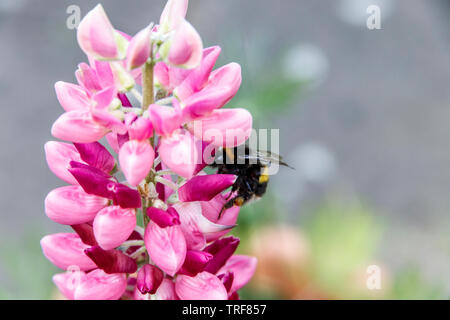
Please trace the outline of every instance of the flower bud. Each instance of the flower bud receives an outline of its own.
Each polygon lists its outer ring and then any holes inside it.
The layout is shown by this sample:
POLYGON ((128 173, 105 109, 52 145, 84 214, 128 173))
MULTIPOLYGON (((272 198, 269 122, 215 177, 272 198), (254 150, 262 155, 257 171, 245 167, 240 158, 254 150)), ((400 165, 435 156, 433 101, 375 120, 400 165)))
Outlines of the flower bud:
POLYGON ((154 294, 157 290, 161 284, 164 278, 163 272, 158 268, 150 264, 145 264, 139 271, 137 277, 137 283, 136 285, 139 291, 143 294, 148 294, 146 293, 154 294))
POLYGON ((181 300, 227 300, 228 296, 227 291, 222 282, 217 276, 208 272, 202 272, 193 277, 185 275, 178 275, 176 279, 175 288, 177 294, 181 300))
POLYGON ((128 70, 140 67, 148 60, 150 53, 150 46, 151 28, 147 26, 146 28, 137 33, 132 39, 129 44, 127 54, 127 58, 126 65, 128 70))
POLYGON ((74 293, 74 300, 118 300, 126 290, 127 283, 126 274, 122 273, 107 274, 102 269, 97 269, 85 275, 85 276, 79 284, 74 293))
POLYGON ((90 108, 91 102, 87 93, 83 88, 79 86, 74 84, 61 81, 55 82, 55 89, 58 100, 62 107, 65 111, 80 110, 86 110, 90 108))
POLYGON ((152 221, 156 223, 159 227, 164 228, 169 226, 178 225, 180 224, 179 216, 177 212, 174 208, 170 207, 169 207, 167 211, 153 207, 149 207, 148 209, 147 207, 147 214, 152 221))

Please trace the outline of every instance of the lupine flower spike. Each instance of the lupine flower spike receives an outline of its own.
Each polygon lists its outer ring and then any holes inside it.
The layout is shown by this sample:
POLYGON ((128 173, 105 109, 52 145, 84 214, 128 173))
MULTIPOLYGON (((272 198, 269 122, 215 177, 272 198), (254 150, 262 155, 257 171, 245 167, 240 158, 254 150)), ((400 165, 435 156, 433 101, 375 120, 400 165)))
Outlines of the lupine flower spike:
POLYGON ((115 29, 102 6, 98 5, 85 16, 78 27, 77 40, 86 57, 86 62, 80 63, 75 73, 77 83, 55 82, 56 96, 64 111, 51 127, 52 136, 63 141, 50 141, 45 144, 45 155, 50 170, 68 185, 51 190, 45 200, 45 213, 54 222, 70 226, 74 232, 53 234, 42 237, 41 244, 44 255, 63 272, 53 276, 54 284, 67 299, 238 299, 238 290, 250 280, 256 268, 256 258, 234 254, 240 240, 227 234, 236 224, 239 208, 234 206, 220 214, 228 190, 238 178, 230 174, 208 174, 202 170, 208 164, 204 153, 209 150, 209 157, 220 147, 234 147, 247 141, 252 127, 252 117, 246 109, 225 108, 239 89, 241 82, 241 68, 235 62, 213 69, 221 50, 218 46, 204 48, 201 38, 195 29, 186 19, 188 0, 168 0, 158 24, 150 23, 132 36, 115 29), (101 143, 103 137, 109 146, 101 143))

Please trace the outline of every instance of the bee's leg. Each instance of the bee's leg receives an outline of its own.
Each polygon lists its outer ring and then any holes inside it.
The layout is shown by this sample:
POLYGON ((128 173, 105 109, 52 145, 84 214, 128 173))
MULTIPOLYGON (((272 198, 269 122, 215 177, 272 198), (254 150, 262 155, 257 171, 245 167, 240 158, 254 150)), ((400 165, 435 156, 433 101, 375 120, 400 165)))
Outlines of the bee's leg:
MULTIPOLYGON (((234 205, 235 199, 236 198, 234 198, 230 200, 225 203, 221 210, 219 214, 218 219, 220 219, 222 215, 225 210, 230 208, 234 205)), ((231 192, 230 195, 232 194, 231 192)))

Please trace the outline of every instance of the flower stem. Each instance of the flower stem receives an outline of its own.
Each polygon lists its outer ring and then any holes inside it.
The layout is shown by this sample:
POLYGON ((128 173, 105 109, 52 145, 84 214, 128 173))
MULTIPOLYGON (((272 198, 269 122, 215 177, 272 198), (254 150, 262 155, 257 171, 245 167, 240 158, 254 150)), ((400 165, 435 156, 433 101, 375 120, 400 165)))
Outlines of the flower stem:
POLYGON ((154 84, 153 82, 154 74, 153 47, 150 52, 150 56, 149 61, 146 62, 143 69, 142 76, 143 95, 142 108, 145 112, 148 108, 150 104, 154 103, 154 84))

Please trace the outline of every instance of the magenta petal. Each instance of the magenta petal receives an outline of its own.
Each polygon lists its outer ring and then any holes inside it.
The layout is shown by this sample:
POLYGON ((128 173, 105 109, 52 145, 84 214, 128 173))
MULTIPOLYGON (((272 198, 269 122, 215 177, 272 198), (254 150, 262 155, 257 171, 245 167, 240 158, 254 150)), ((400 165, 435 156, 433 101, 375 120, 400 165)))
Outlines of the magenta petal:
POLYGON ((152 168, 155 154, 153 149, 148 140, 139 141, 135 140, 130 140, 123 145, 120 150, 119 155, 119 160, 120 166, 127 180, 130 185, 135 186, 139 185, 141 181, 145 179, 151 169, 152 168))
POLYGON ((96 268, 96 266, 83 251, 90 246, 83 243, 77 234, 67 233, 58 233, 49 235, 42 238, 40 243, 44 254, 51 262, 61 269, 66 270, 69 268, 78 268, 84 271, 96 268))
POLYGON ((234 184, 237 176, 230 174, 212 174, 208 175, 204 175, 196 176, 192 178, 179 188, 178 192, 180 201, 184 202, 195 201, 209 201, 226 189, 234 184))
POLYGON ((122 184, 115 184, 114 189, 114 193, 113 197, 114 203, 125 209, 128 208, 137 208, 141 207, 141 197, 138 191, 134 189, 132 189, 122 184))
POLYGON ((108 274, 99 268, 85 275, 86 276, 76 289, 73 297, 77 300, 118 300, 126 290, 127 282, 126 275, 122 273, 108 274))
POLYGON ((206 252, 194 250, 188 250, 186 256, 185 262, 179 272, 179 273, 184 274, 191 276, 194 276, 200 272, 202 272, 209 261, 213 258, 212 254, 206 252))
POLYGON ((225 265, 217 272, 219 273, 232 272, 234 276, 233 282, 229 292, 235 292, 240 289, 249 282, 255 272, 257 263, 257 258, 243 255, 234 255, 229 258, 225 265))
POLYGON ((92 117, 90 111, 82 110, 74 110, 63 114, 55 121, 52 127, 51 132, 54 137, 64 140, 80 143, 87 143, 96 141, 102 138, 109 130, 95 121, 92 117))
POLYGON ((234 280, 234 276, 233 272, 229 271, 225 272, 227 273, 222 273, 218 275, 218 278, 221 280, 225 287, 228 293, 229 292, 230 294, 232 287, 232 285, 234 280))
POLYGON ((86 255, 96 264, 98 268, 104 270, 107 274, 120 273, 133 273, 137 271, 137 265, 135 261, 131 258, 118 250, 104 250, 98 246, 94 246, 85 250, 86 255))
POLYGON ((154 294, 157 290, 161 284, 164 278, 163 272, 158 268, 150 264, 145 264, 139 271, 137 277, 137 283, 136 285, 139 291, 143 294, 148 294, 146 293, 154 294))
POLYGON ((230 237, 222 238, 214 242, 204 249, 204 251, 213 254, 213 259, 209 262, 205 268, 205 271, 212 272, 210 273, 216 274, 219 269, 223 266, 232 255, 235 251, 240 242, 239 238, 231 236, 230 237))
POLYGON ((117 247, 127 240, 133 231, 136 225, 136 217, 134 209, 123 209, 118 206, 110 206, 101 210, 96 216, 93 223, 94 235, 100 247, 105 250, 113 249, 117 247))
POLYGON ((52 172, 59 178, 70 184, 78 185, 77 181, 74 177, 69 171, 71 161, 75 161, 79 162, 82 161, 78 152, 74 146, 70 144, 66 143, 53 141, 49 141, 44 146, 46 158, 49 167, 52 172))
POLYGON ((147 250, 152 261, 165 272, 171 276, 174 276, 182 266, 184 262, 186 254, 186 244, 184 236, 179 226, 172 226, 164 228, 160 228, 157 224, 151 221, 146 228, 144 239, 147 250))
POLYGON ((97 213, 108 204, 108 199, 92 195, 90 195, 84 192, 82 188, 78 186, 65 186, 52 190, 47 196, 45 200, 45 212, 49 218, 58 223, 68 225, 79 224, 92 221, 97 213))
POLYGON ((70 162, 71 167, 69 171, 75 178, 80 185, 86 193, 95 195, 107 198, 111 198, 111 193, 108 189, 108 186, 115 184, 115 182, 111 181, 111 177, 102 171, 96 168, 73 161, 70 162))
POLYGON ((88 94, 85 89, 80 86, 74 84, 61 81, 55 82, 55 89, 58 100, 65 111, 80 110, 88 110, 91 104, 88 94))
POLYGON ((157 290, 155 296, 157 300, 178 300, 178 298, 175 291, 175 285, 173 281, 169 279, 165 278, 157 290))
POLYGON ((92 246, 98 245, 97 240, 96 242, 95 238, 92 225, 88 223, 82 223, 84 224, 71 225, 72 229, 77 233, 83 243, 92 246))
POLYGON ((159 227, 164 228, 169 226, 178 225, 180 224, 179 216, 177 212, 174 208, 170 207, 167 211, 154 207, 151 207, 147 208, 147 214, 152 221, 156 223, 159 227))
POLYGON ((221 280, 216 276, 210 273, 206 272, 200 272, 195 277, 191 277, 186 275, 178 275, 176 279, 175 288, 176 292, 178 296, 181 300, 226 300, 228 297, 227 291, 224 286, 221 280))
POLYGON ((104 146, 98 142, 93 142, 85 144, 74 143, 74 145, 78 151, 82 160, 88 164, 109 174, 113 169, 115 165, 115 161, 114 158, 104 146))

